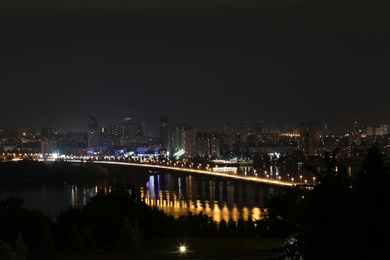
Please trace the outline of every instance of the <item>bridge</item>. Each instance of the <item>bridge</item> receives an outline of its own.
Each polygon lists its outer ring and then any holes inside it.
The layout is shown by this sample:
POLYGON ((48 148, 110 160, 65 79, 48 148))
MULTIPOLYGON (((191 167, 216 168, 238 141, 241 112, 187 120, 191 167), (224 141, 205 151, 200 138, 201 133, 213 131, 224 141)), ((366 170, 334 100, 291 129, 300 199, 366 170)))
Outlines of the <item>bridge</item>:
MULTIPOLYGON (((238 174, 231 169, 232 167, 210 167, 207 165, 203 168, 199 165, 195 167, 191 164, 187 164, 173 163, 173 166, 169 163, 157 162, 153 161, 153 162, 148 161, 146 162, 135 162, 103 160, 97 160, 89 159, 85 160, 81 159, 67 159, 63 161, 70 162, 92 162, 98 164, 104 164, 119 165, 137 167, 144 167, 149 169, 174 171, 178 172, 195 174, 204 175, 212 177, 220 177, 249 182, 255 183, 259 183, 271 185, 280 186, 286 187, 299 185, 299 183, 260 177, 256 176, 255 172, 255 176, 245 175, 238 174)), ((47 158, 45 159, 38 159, 41 161, 45 160, 48 161, 55 161, 59 159, 47 158)))

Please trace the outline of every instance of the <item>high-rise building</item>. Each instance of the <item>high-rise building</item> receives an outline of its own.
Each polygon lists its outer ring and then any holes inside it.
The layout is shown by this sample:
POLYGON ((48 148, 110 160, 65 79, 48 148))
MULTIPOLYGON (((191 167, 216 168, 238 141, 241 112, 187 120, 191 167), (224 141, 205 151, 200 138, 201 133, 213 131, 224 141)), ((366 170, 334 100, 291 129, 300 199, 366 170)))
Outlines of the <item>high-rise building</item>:
POLYGON ((186 148, 186 130, 190 128, 192 128, 191 127, 184 124, 177 124, 175 128, 173 129, 172 134, 172 146, 174 150, 181 150, 181 149, 185 150, 186 148))
POLYGON ((306 122, 300 124, 300 149, 308 156, 318 156, 319 150, 318 151, 318 146, 320 139, 320 129, 321 125, 315 122, 306 122))
POLYGON ((88 123, 87 142, 87 147, 89 151, 94 151, 98 146, 99 134, 100 132, 98 122, 96 117, 94 116, 89 116, 88 119, 88 123))
POLYGON ((41 153, 44 154, 55 153, 57 148, 57 144, 55 140, 55 136, 57 132, 55 128, 45 127, 43 128, 41 128, 41 153))
POLYGON ((215 158, 219 158, 221 155, 221 138, 220 133, 216 132, 198 132, 196 135, 196 151, 199 156, 204 157, 215 158))
POLYGON ((159 128, 160 138, 160 142, 163 148, 168 148, 170 145, 170 133, 168 117, 165 115, 160 115, 159 128))
POLYGON ((122 125, 120 124, 116 124, 114 125, 110 125, 108 129, 108 133, 110 146, 116 146, 123 145, 123 132, 122 125))
POLYGON ((133 120, 130 118, 124 118, 123 123, 123 139, 122 144, 126 147, 131 147, 134 141, 134 129, 133 120))
POLYGON ((45 128, 41 128, 41 137, 43 138, 50 139, 54 138, 54 137, 56 134, 57 133, 56 128, 48 127, 43 127, 45 128))
POLYGON ((263 122, 261 121, 257 123, 256 122, 255 131, 255 141, 257 145, 261 143, 263 138, 263 122))
POLYGON ((4 129, 0 129, 0 137, 3 141, 3 144, 8 145, 13 145, 17 143, 17 141, 19 133, 15 129, 11 128, 2 128, 4 129))
POLYGON ((146 122, 145 124, 145 121, 138 121, 135 128, 134 139, 134 140, 137 144, 141 144, 142 145, 147 143, 146 122))
POLYGON ((41 141, 41 154, 50 154, 58 152, 57 149, 57 144, 54 140, 50 139, 43 138, 41 141))
POLYGON ((221 155, 226 156, 224 157, 229 157, 233 154, 232 153, 233 146, 236 141, 236 137, 232 127, 231 123, 226 123, 221 138, 221 155))
POLYGON ((210 138, 209 136, 210 144, 210 155, 215 158, 219 158, 221 155, 220 149, 221 145, 221 140, 220 135, 219 135, 216 133, 211 133, 210 138))
POLYGON ((196 153, 201 157, 206 157, 210 156, 210 144, 208 141, 208 133, 206 132, 197 132, 196 135, 196 153))
POLYGON ((349 145, 360 145, 361 143, 361 130, 359 129, 359 125, 356 119, 354 117, 350 122, 348 126, 349 140, 349 145))
POLYGON ((246 122, 242 122, 240 126, 240 142, 243 146, 244 145, 248 143, 248 139, 249 131, 248 126, 246 122))
POLYGON ((223 144, 227 145, 226 146, 231 148, 236 141, 235 132, 234 134, 233 128, 231 124, 232 123, 226 123, 225 126, 224 133, 223 144))
POLYGON ((232 134, 233 132, 233 128, 231 123, 226 123, 224 129, 224 133, 227 134, 232 134))
POLYGON ((196 130, 191 128, 187 128, 185 131, 185 135, 186 139, 185 144, 185 157, 189 158, 192 157, 192 158, 196 157, 197 153, 196 148, 196 130))

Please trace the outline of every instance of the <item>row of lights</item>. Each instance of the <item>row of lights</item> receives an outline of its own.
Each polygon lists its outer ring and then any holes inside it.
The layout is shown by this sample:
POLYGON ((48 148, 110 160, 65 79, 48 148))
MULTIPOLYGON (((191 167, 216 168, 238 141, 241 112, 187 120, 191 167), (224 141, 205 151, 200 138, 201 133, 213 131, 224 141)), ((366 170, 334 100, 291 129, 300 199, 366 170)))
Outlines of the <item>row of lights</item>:
MULTIPOLYGON (((179 167, 179 164, 181 167, 185 167, 184 163, 181 164, 173 163, 174 168, 175 167, 179 167)), ((264 173, 266 178, 269 179, 270 175, 269 175, 266 170, 264 173)), ((210 170, 211 171, 212 169, 208 163, 206 166, 206 170, 210 170)), ((147 163, 154 162, 154 161, 150 159, 146 159, 147 163)), ((202 164, 198 164, 197 169, 200 170, 202 166, 202 164)), ((254 174, 257 178, 258 176, 256 169, 254 169, 254 174)), ((300 175, 300 183, 303 183, 302 178, 304 176, 300 175)), ((313 177, 313 184, 315 184, 316 178, 317 177, 313 177)), ((9 153, 6 155, 11 155, 16 156, 16 154, 14 153, 9 154, 9 153)), ((30 155, 40 156, 42 155, 40 154, 32 154, 30 155)), ((171 163, 169 160, 167 163, 168 166, 172 164, 171 163)), ((191 163, 190 168, 192 168, 194 167, 193 163, 191 163)), ((278 180, 281 181, 281 176, 278 176, 278 180)), ((294 182, 294 178, 292 176, 291 181, 292 182, 294 182)), ((304 183, 307 184, 307 180, 305 178, 304 183)), ((7 154, 3 153, 3 157, 4 156, 7 154)), ((25 157, 28 154, 24 154, 25 157)), ((287 177, 289 177, 289 174, 287 174, 287 177)), ((17 154, 20 156, 21 156, 21 154, 17 154)), ((165 160, 162 162, 165 163, 165 160)), ((216 167, 218 167, 217 165, 216 167)), ((276 174, 278 174, 277 172, 276 174)))

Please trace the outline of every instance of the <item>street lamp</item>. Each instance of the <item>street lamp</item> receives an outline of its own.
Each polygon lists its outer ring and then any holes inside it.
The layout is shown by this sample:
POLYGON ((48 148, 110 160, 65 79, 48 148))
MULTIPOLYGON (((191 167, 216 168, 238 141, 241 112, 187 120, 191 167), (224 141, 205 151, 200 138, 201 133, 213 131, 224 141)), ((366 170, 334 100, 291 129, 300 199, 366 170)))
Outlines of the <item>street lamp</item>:
POLYGON ((181 253, 185 253, 186 251, 186 247, 183 245, 182 244, 179 248, 179 252, 181 253))

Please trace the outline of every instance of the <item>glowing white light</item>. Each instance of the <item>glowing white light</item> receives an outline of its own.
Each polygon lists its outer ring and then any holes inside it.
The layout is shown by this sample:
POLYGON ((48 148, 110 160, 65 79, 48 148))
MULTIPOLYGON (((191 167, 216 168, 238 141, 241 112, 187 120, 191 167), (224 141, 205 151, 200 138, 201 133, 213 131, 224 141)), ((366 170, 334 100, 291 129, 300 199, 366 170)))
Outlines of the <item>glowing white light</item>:
POLYGON ((179 247, 180 254, 181 253, 185 253, 186 251, 186 247, 183 245, 179 247))

